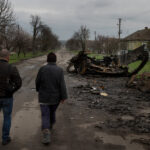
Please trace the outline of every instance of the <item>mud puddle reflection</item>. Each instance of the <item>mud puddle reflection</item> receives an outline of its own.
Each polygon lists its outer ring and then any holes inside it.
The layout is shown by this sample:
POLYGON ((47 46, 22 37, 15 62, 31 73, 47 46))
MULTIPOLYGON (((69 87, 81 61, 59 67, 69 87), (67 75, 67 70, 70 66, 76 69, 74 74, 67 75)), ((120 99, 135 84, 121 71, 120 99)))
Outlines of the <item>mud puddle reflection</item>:
POLYGON ((128 150, 144 150, 143 146, 139 144, 135 143, 132 143, 132 139, 133 140, 140 137, 137 137, 139 136, 133 134, 129 135, 124 138, 118 135, 111 135, 104 132, 95 132, 95 138, 99 138, 104 144, 121 145, 127 148, 125 149, 128 150))

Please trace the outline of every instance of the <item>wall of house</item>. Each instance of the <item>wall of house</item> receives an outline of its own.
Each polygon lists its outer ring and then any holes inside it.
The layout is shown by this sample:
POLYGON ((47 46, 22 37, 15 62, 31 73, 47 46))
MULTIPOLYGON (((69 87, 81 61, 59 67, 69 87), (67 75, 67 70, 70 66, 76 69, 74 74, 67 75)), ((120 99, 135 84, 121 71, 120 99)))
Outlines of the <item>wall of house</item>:
POLYGON ((149 42, 147 41, 129 41, 127 45, 127 50, 133 50, 139 47, 144 44, 147 44, 149 42))

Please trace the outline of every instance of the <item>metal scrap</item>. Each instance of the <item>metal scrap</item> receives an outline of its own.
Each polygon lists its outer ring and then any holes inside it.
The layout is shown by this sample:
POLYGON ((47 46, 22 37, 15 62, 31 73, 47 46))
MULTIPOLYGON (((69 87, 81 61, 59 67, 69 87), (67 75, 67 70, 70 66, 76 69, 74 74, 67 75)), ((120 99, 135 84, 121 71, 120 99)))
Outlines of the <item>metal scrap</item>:
POLYGON ((127 83, 126 86, 131 88, 135 88, 143 92, 150 92, 150 73, 144 73, 139 76, 138 77, 135 75, 132 76, 127 83))
POLYGON ((122 66, 119 65, 119 59, 116 55, 114 56, 108 56, 104 57, 105 58, 101 60, 97 60, 94 58, 90 58, 85 51, 80 51, 78 55, 75 56, 71 59, 67 68, 67 70, 69 73, 74 72, 78 73, 82 75, 87 74, 92 74, 96 75, 96 74, 108 76, 131 76, 138 73, 144 66, 148 60, 149 55, 147 51, 145 51, 145 47, 144 45, 128 53, 128 62, 130 63, 135 61, 140 60, 142 61, 138 68, 131 72, 128 71, 128 67, 122 66), (74 71, 71 71, 71 67, 74 66, 74 71))

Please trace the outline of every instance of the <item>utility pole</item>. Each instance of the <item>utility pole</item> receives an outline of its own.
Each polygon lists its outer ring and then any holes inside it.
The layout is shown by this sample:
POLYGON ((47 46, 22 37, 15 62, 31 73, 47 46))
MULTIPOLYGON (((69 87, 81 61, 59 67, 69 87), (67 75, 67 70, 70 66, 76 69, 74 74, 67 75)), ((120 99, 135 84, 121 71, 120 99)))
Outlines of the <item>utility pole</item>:
POLYGON ((120 18, 118 19, 119 23, 117 24, 119 28, 118 34, 119 40, 119 50, 121 50, 121 48, 120 41, 122 32, 121 27, 122 18, 120 18))
POLYGON ((119 38, 119 40, 120 40, 122 32, 121 27, 122 18, 117 19, 119 20, 119 23, 117 24, 119 28, 118 34, 119 38))
POLYGON ((96 31, 94 32, 95 36, 95 42, 97 39, 97 35, 96 31))

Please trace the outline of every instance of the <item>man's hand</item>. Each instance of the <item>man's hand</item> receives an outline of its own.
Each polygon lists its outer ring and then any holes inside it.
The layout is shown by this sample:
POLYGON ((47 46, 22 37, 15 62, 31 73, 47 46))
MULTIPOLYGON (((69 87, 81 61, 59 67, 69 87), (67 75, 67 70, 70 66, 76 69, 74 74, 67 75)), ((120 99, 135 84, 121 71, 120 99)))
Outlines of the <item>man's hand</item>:
POLYGON ((67 100, 61 100, 61 103, 64 104, 64 102, 67 100))

